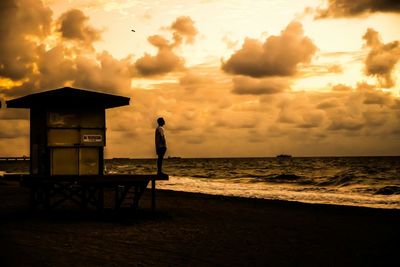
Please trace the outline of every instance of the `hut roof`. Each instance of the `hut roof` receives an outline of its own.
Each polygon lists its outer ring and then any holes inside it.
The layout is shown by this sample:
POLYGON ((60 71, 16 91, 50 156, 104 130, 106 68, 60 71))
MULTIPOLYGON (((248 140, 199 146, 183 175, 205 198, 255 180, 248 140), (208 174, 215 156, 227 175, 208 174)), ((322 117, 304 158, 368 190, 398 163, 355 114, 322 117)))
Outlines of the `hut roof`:
POLYGON ((121 96, 86 90, 67 87, 27 95, 22 97, 6 101, 7 108, 44 108, 48 107, 79 108, 85 107, 89 108, 94 107, 107 109, 120 106, 129 105, 130 98, 121 96))

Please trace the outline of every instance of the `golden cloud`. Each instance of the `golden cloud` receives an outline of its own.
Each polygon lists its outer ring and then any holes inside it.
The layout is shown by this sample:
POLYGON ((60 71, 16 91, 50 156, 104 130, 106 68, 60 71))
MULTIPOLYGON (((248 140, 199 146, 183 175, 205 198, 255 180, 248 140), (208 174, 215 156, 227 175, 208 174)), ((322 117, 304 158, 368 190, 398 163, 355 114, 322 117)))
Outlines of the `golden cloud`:
POLYGON ((184 70, 184 59, 178 56, 173 50, 181 45, 183 39, 186 39, 186 43, 193 43, 194 39, 198 32, 194 25, 193 21, 190 17, 182 16, 176 19, 168 29, 173 30, 173 41, 169 41, 160 35, 153 35, 148 38, 149 43, 159 49, 155 57, 147 53, 136 61, 135 66, 139 75, 145 76, 162 75, 173 71, 184 70))
POLYGON ((154 36, 150 36, 148 39, 150 43, 158 48, 158 53, 154 56, 150 55, 146 53, 145 55, 136 61, 135 66, 137 70, 140 75, 147 76, 165 74, 172 71, 182 69, 184 64, 184 60, 173 52, 173 47, 167 40, 160 36, 156 35, 154 36))
POLYGON ((180 44, 182 39, 182 38, 186 38, 186 42, 189 43, 193 43, 198 32, 198 31, 194 25, 194 22, 190 17, 186 16, 182 16, 180 17, 179 17, 174 21, 170 27, 170 29, 174 31, 174 39, 176 44, 180 44))
POLYGON ((291 76, 296 74, 298 65, 302 63, 305 64, 309 63, 317 48, 309 38, 303 35, 303 31, 302 24, 298 22, 292 22, 281 32, 281 36, 269 36, 263 44, 257 40, 247 38, 244 42, 242 48, 234 53, 227 61, 222 63, 222 69, 226 72, 232 74, 236 74, 254 77, 283 76, 291 76))
POLYGON ((394 69, 400 58, 400 45, 399 41, 395 41, 385 44, 382 43, 378 32, 371 28, 369 28, 362 38, 366 41, 366 45, 370 50, 365 61, 365 73, 368 75, 377 77, 380 84, 384 87, 393 87, 395 83, 392 73, 394 69))

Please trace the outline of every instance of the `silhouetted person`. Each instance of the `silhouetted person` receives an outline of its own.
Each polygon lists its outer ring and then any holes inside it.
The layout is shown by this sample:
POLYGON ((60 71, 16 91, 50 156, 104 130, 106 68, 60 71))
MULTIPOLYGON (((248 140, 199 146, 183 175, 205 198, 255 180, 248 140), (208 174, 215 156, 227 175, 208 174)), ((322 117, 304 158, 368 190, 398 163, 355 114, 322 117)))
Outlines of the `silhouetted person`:
POLYGON ((165 123, 164 119, 161 117, 157 119, 158 127, 156 128, 155 135, 155 142, 156 152, 158 157, 157 162, 157 168, 158 174, 165 175, 162 171, 162 166, 163 158, 165 154, 167 149, 165 136, 163 127, 165 123))

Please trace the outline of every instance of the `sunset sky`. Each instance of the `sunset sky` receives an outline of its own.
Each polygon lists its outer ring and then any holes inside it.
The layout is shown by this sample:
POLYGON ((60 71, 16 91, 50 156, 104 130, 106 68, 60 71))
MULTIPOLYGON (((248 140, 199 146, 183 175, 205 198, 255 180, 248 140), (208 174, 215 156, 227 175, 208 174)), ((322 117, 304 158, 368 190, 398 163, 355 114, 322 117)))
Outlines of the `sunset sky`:
POLYGON ((68 86, 132 97, 130 106, 107 110, 107 136, 106 157, 154 157, 154 132, 156 117, 165 117, 168 149, 167 155, 187 157, 227 157, 272 156, 283 153, 301 156, 399 155, 400 143, 400 2, 396 0, 328 0, 256 0, 250 1, 228 0, 145 0, 0 0, 0 98, 3 104, 0 113, 0 156, 29 155, 29 111, 4 108, 4 101, 32 93, 68 86))

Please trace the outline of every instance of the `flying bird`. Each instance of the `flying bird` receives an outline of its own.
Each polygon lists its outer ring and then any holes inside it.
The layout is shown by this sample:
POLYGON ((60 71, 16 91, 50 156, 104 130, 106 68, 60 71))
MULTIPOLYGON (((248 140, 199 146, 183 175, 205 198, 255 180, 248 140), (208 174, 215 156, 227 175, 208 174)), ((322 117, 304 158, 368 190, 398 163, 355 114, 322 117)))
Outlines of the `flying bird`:
POLYGON ((134 32, 136 31, 132 29, 131 31, 134 32))

